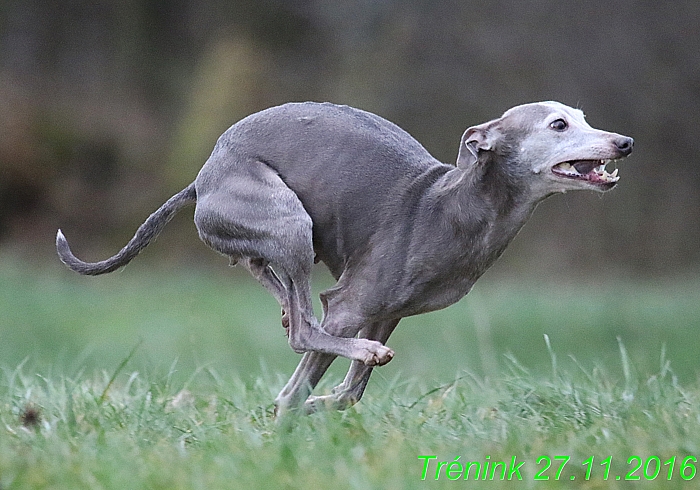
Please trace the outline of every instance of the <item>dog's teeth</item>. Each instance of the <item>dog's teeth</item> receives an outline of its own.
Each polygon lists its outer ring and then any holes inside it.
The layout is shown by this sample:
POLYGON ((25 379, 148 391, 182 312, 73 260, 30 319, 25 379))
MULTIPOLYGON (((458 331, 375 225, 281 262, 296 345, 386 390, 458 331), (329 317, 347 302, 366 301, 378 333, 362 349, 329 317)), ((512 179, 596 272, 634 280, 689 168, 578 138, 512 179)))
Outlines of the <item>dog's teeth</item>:
POLYGON ((577 169, 569 163, 568 162, 564 162, 560 164, 559 163, 558 167, 561 172, 574 175, 578 175, 579 173, 577 169))
POLYGON ((617 178, 618 173, 618 169, 617 168, 609 175, 613 178, 617 178))

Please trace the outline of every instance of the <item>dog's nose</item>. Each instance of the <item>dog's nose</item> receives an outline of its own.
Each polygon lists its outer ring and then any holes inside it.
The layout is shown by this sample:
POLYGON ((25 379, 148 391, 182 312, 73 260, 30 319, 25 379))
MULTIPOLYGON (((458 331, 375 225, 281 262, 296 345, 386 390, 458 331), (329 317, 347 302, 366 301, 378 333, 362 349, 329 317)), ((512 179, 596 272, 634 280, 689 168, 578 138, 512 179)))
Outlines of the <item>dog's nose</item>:
POLYGON ((634 141, 631 137, 619 137, 613 142, 618 150, 623 156, 627 156, 632 152, 634 141))

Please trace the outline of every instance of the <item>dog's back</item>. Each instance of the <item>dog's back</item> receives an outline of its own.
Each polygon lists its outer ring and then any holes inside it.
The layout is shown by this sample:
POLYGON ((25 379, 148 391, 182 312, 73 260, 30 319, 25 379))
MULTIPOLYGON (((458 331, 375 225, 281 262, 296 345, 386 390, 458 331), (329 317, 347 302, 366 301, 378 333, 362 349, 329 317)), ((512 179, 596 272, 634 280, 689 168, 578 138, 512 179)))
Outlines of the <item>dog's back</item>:
POLYGON ((200 176, 216 171, 218 180, 227 174, 240 174, 243 166, 261 162, 275 171, 300 199, 314 223, 314 244, 319 256, 336 276, 342 271, 346 262, 356 250, 365 248, 375 230, 388 228, 387 224, 378 221, 407 215, 426 186, 452 167, 442 164, 432 157, 422 145, 398 126, 376 115, 346 106, 308 102, 287 104, 265 110, 241 120, 224 133, 216 145, 226 154, 203 168, 200 176))

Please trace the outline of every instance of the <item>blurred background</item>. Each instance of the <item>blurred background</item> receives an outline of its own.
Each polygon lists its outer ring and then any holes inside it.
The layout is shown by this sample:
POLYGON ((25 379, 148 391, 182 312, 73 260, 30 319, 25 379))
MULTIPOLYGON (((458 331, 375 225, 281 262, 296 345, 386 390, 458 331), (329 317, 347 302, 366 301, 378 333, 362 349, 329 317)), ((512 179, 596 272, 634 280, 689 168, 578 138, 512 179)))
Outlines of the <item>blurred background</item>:
POLYGON ((145 351, 169 361, 191 348, 197 359, 254 363, 267 357, 273 370, 289 370, 299 358, 286 347, 275 303, 258 288, 218 276, 207 283, 208 271, 227 273, 226 262, 198 240, 190 209, 182 213, 124 275, 96 280, 74 276, 59 265, 54 248, 55 229, 62 227, 78 256, 90 260, 106 258, 122 247, 150 212, 193 180, 221 132, 249 113, 289 101, 317 100, 352 105, 378 114, 402 126, 441 161, 454 163, 463 129, 497 117, 515 104, 552 99, 583 109, 591 126, 635 137, 635 153, 620 165, 621 184, 609 194, 571 193, 546 200, 476 291, 447 315, 411 319, 416 328, 399 329, 391 341, 413 356, 397 356, 392 368, 433 373, 442 362, 447 376, 461 367, 491 368, 490 354, 511 350, 549 364, 541 333, 548 333, 563 353, 616 359, 620 334, 631 352, 655 369, 663 344, 673 358, 686 362, 685 375, 693 376, 700 337, 700 298, 696 280, 700 262, 700 1, 680 0, 670 3, 647 0, 588 1, 294 0, 5 0, 0 2, 0 283, 0 338, 0 361, 13 365, 29 355, 65 357, 78 365, 87 357, 114 366, 143 335, 146 339, 145 351), (413 337, 431 324, 440 334, 428 349, 413 337), (238 330, 236 312, 246 313, 247 329, 238 330), (233 295, 243 305, 224 305, 233 295), (258 330, 259 322, 276 326, 258 330))
MULTIPOLYGON (((406 129, 440 160, 453 163, 464 128, 497 117, 512 105, 551 98, 583 109, 592 126, 634 136, 635 154, 621 165, 621 185, 605 197, 580 192, 545 201, 510 249, 500 270, 551 274, 672 275, 696 269, 700 261, 700 168, 697 160, 700 131, 700 2, 680 0, 671 5, 648 0, 572 2, 346 0, 342 2, 263 0, 66 0, 55 2, 6 0, 0 3, 0 252, 54 261, 53 238, 59 225, 80 253, 95 258, 112 253, 126 241, 144 218, 168 197, 192 181, 219 136, 228 126, 252 112, 287 101, 320 100, 353 105, 382 115, 406 129)), ((158 260, 209 260, 213 257, 198 241, 189 217, 174 225, 183 229, 176 240, 162 240, 158 260)))

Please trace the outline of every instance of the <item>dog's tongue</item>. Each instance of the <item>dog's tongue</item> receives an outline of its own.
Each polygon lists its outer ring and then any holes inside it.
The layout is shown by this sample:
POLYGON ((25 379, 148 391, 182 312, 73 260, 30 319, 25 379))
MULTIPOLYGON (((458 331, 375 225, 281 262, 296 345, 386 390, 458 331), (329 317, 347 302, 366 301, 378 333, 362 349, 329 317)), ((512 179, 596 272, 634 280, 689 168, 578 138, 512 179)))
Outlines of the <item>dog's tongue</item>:
POLYGON ((572 162, 571 164, 576 170, 578 172, 583 175, 590 173, 595 168, 600 164, 600 161, 586 160, 579 160, 581 161, 572 162))

